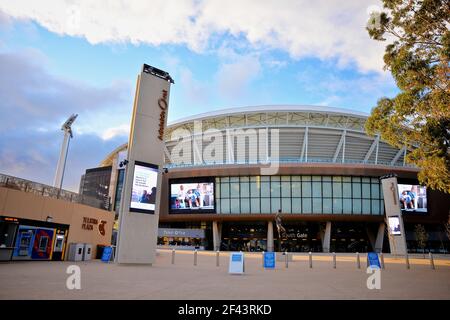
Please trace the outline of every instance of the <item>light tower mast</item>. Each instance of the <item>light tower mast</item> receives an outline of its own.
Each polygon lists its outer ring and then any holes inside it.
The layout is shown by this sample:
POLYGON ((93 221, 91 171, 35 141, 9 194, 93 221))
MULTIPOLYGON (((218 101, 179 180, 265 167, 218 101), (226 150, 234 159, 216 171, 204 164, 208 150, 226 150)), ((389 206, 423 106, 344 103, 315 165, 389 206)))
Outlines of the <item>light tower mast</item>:
POLYGON ((70 140, 73 136, 71 126, 79 114, 72 114, 61 127, 61 130, 64 131, 64 137, 56 170, 53 186, 57 188, 61 189, 64 176, 65 167, 69 145, 70 140))

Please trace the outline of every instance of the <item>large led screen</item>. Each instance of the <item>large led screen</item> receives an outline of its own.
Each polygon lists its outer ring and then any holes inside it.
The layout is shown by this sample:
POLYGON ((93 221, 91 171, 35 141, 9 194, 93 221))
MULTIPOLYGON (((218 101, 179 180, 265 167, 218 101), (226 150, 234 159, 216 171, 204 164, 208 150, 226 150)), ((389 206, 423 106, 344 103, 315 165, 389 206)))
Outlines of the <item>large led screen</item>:
POLYGON ((401 230, 399 217, 397 216, 390 216, 389 218, 388 216, 388 221, 389 233, 392 235, 401 235, 401 230))
POLYGON ((154 214, 157 192, 157 186, 158 166, 141 162, 136 161, 134 169, 133 181, 131 198, 130 211, 137 212, 145 213, 154 214))
POLYGON ((398 184, 399 200, 402 213, 427 213, 427 196, 426 187, 417 185, 403 184, 398 184))
POLYGON ((214 182, 214 178, 208 177, 200 178, 170 180, 170 213, 215 213, 214 182))

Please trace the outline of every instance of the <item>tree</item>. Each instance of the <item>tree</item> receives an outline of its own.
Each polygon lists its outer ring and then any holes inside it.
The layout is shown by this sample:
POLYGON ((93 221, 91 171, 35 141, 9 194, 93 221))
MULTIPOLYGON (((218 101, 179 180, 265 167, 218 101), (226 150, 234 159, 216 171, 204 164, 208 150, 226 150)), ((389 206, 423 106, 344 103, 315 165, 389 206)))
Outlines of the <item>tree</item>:
POLYGON ((426 252, 424 250, 427 244, 428 239, 428 235, 423 225, 419 224, 415 226, 415 234, 418 246, 418 248, 419 246, 422 250, 424 254, 426 252))
POLYGON ((450 67, 449 63, 450 51, 450 2, 446 0, 383 0, 384 7, 383 12, 373 12, 368 22, 367 29, 370 37, 378 41, 389 41, 384 54, 385 69, 390 71, 401 93, 393 98, 381 98, 373 109, 366 123, 366 132, 370 135, 379 134, 384 141, 398 148, 406 147, 408 151, 406 161, 420 168, 418 176, 419 182, 430 187, 450 194, 450 67))

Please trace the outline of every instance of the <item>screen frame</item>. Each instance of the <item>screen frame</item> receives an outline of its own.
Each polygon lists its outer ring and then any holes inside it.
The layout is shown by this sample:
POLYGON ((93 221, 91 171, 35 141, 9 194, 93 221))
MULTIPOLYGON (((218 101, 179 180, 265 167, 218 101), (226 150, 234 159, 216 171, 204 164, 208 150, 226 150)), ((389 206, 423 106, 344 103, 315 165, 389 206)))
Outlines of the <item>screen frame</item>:
POLYGON ((203 176, 205 177, 182 178, 169 179, 168 184, 168 213, 171 214, 216 214, 217 203, 216 202, 216 186, 215 177, 209 176, 203 176), (171 209, 171 189, 173 184, 190 183, 213 183, 213 191, 214 191, 213 195, 214 209, 198 209, 194 210, 190 209, 171 209))
POLYGON ((394 216, 389 216, 387 217, 388 221, 388 226, 390 235, 395 236, 402 236, 402 227, 400 221, 400 216, 398 215, 392 215, 394 216), (389 219, 391 218, 396 218, 398 220, 398 224, 400 228, 400 231, 397 232, 399 233, 395 233, 391 232, 391 227, 389 219))
POLYGON ((158 195, 157 193, 155 204, 155 210, 144 209, 138 208, 132 208, 131 204, 132 202, 132 194, 134 186, 134 178, 135 170, 137 165, 140 166, 152 169, 156 169, 157 171, 157 183, 156 187, 158 193, 158 188, 159 170, 159 166, 155 164, 148 163, 139 161, 134 161, 133 170, 132 180, 132 184, 130 192, 130 197, 129 210, 130 212, 134 212, 148 214, 155 214, 156 207, 158 200, 158 195))

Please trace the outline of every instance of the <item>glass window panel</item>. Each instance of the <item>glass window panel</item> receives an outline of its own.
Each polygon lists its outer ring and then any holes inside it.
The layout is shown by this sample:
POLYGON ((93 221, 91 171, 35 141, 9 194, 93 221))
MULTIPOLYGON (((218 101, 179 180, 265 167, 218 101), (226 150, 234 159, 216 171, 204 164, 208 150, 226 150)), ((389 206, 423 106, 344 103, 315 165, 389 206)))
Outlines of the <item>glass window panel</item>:
POLYGON ((301 206, 301 198, 292 198, 292 213, 294 213, 298 214, 302 213, 301 206))
POLYGON ((290 176, 281 176, 281 181, 284 182, 290 182, 290 176))
POLYGON ((261 197, 270 197, 270 183, 266 182, 261 182, 261 197))
POLYGON ((226 214, 230 213, 230 209, 229 204, 230 200, 228 199, 221 199, 220 201, 221 213, 226 214))
POLYGON ((216 180, 215 188, 214 192, 215 190, 215 195, 218 199, 219 198, 221 197, 220 188, 220 183, 217 182, 217 178, 216 180))
POLYGON ((302 197, 311 197, 312 193, 311 192, 311 182, 302 182, 302 197))
POLYGON ((306 214, 312 213, 312 209, 311 198, 302 198, 302 213, 308 213, 306 214))
POLYGON ((290 182, 282 182, 281 185, 281 193, 282 197, 289 197, 291 196, 290 191, 290 186, 291 186, 290 182))
POLYGON ((321 176, 312 176, 312 181, 319 182, 321 182, 322 181, 321 176))
POLYGON ((342 181, 345 182, 351 182, 351 177, 342 177, 342 181))
POLYGON ((221 183, 221 187, 220 185, 221 191, 221 198, 229 198, 230 194, 229 196, 229 184, 227 183, 221 183))
POLYGON ((351 196, 351 184, 349 183, 344 183, 342 184, 343 190, 343 197, 346 198, 351 198, 352 194, 351 196))
POLYGON ((362 213, 367 214, 371 214, 371 205, 370 200, 366 199, 363 199, 362 202, 362 213))
POLYGON ((274 213, 278 212, 279 209, 281 209, 281 203, 280 198, 272 198, 271 201, 271 212, 274 213))
POLYGON ((322 187, 323 198, 324 197, 331 197, 332 195, 331 186, 331 182, 323 182, 322 187))
POLYGON ((369 199, 371 198, 371 195, 370 184, 362 184, 362 198, 369 199))
POLYGON ((234 183, 239 182, 239 177, 230 177, 230 182, 234 183))
POLYGON ((377 178, 371 178, 371 182, 374 183, 378 184, 379 183, 379 179, 377 178))
POLYGON ((383 192, 381 182, 379 185, 380 195, 380 199, 384 199, 384 193, 383 192))
POLYGON ((331 214, 332 212, 332 199, 330 198, 323 198, 323 205, 322 212, 325 214, 331 214))
POLYGON ((239 214, 240 212, 240 204, 239 199, 232 199, 234 198, 230 199, 230 213, 233 214, 239 214))
POLYGON ((291 180, 294 181, 301 181, 301 176, 291 176, 291 180))
POLYGON ((231 182, 230 185, 230 193, 231 197, 237 197, 235 198, 239 197, 240 190, 239 186, 239 182, 231 182))
POLYGON ((248 198, 241 198, 240 201, 240 212, 244 214, 246 214, 250 213, 250 199, 248 198))
POLYGON ((272 213, 271 211, 270 202, 270 198, 261 198, 261 213, 266 213, 264 214, 272 213))
POLYGON ((228 183, 229 181, 229 177, 221 177, 221 183, 228 183))
POLYGON ((362 180, 363 183, 370 183, 370 178, 366 177, 363 177, 362 180))
POLYGON ((342 196, 342 184, 339 182, 333 182, 333 197, 336 198, 341 198, 342 196))
POLYGON ((279 181, 272 181, 271 183, 271 187, 270 196, 273 197, 280 197, 280 192, 281 186, 279 181))
POLYGON ((313 213, 317 214, 321 214, 322 212, 322 198, 313 198, 313 213))
POLYGON ((282 212, 285 213, 291 213, 291 198, 282 198, 282 212))
POLYGON ((372 214, 377 215, 381 214, 380 213, 380 204, 379 200, 373 200, 371 201, 372 207, 372 214))
POLYGON ((216 211, 217 213, 221 213, 222 212, 221 207, 221 200, 220 202, 219 198, 217 198, 216 203, 216 211))
POLYGON ((346 214, 352 214, 352 200, 350 199, 343 199, 343 213, 346 214))
POLYGON ((304 181, 311 181, 311 176, 301 176, 303 182, 304 181))
POLYGON ((322 197, 322 183, 314 181, 313 182, 313 196, 314 198, 318 198, 322 197))
POLYGON ((271 176, 270 180, 273 182, 275 181, 278 182, 280 181, 280 176, 271 176))
POLYGON ((361 200, 359 199, 353 199, 353 213, 356 214, 361 214, 361 200))
POLYGON ((382 216, 385 212, 384 207, 384 200, 380 200, 380 213, 382 216))
POLYGON ((340 199, 335 199, 334 197, 333 202, 333 213, 336 214, 341 214, 342 212, 342 200, 340 199))
POLYGON ((262 176, 260 177, 261 181, 268 182, 270 182, 270 176, 262 176))
POLYGON ((240 181, 241 183, 246 182, 248 183, 249 181, 249 177, 245 176, 241 176, 240 179, 240 181))
POLYGON ((334 181, 332 182, 341 182, 342 181, 342 177, 340 176, 333 176, 332 180, 334 181))
POLYGON ((260 183, 251 181, 253 182, 250 182, 250 193, 251 197, 260 197, 260 183))
POLYGON ((331 176, 322 176, 322 181, 326 182, 330 182, 331 180, 331 176))
POLYGON ((260 199, 258 198, 256 199, 252 198, 251 201, 251 213, 260 213, 260 199))
POLYGON ((240 196, 243 197, 249 197, 249 183, 247 182, 242 182, 241 180, 240 187, 240 196))
POLYGON ((254 182, 259 181, 260 181, 260 176, 251 176, 250 179, 250 181, 254 182))
POLYGON ((352 177, 352 182, 356 183, 360 183, 361 182, 361 178, 359 177, 352 177))
POLYGON ((359 183, 353 183, 352 186, 353 198, 361 198, 361 184, 359 183))
POLYGON ((378 199, 380 198, 379 189, 379 185, 377 184, 371 184, 371 195, 372 199, 378 199))
POLYGON ((293 181, 291 185, 291 196, 294 197, 301 197, 301 183, 299 182, 295 182, 293 181))

